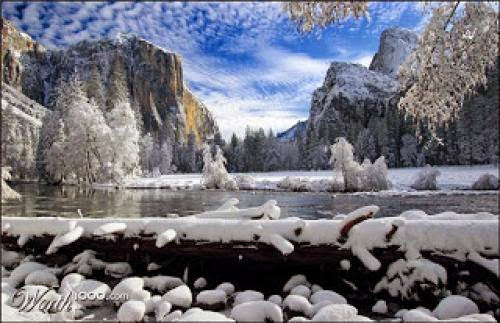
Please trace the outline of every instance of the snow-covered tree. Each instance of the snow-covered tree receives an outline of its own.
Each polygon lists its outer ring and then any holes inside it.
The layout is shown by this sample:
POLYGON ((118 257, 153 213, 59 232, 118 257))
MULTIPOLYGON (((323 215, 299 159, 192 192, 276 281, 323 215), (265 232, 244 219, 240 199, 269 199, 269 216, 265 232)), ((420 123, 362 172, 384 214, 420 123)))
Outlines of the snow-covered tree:
POLYGON ((111 179, 115 181, 119 181, 132 173, 139 163, 139 132, 136 126, 135 116, 128 100, 121 100, 116 103, 106 115, 111 132, 110 145, 108 148, 110 149, 111 179))
POLYGON ((166 138, 168 139, 161 145, 160 152, 160 163, 159 167, 161 174, 167 174, 173 171, 173 167, 172 163, 173 159, 173 146, 170 138, 166 138))
POLYGON ((61 119, 57 119, 57 124, 56 122, 51 145, 47 150, 45 155, 46 157, 46 171, 51 181, 58 183, 64 180, 64 176, 68 170, 66 166, 64 158, 65 154, 64 151, 67 147, 66 146, 66 136, 64 132, 65 128, 64 125, 64 121, 61 119))
POLYGON ((377 191, 386 189, 391 185, 387 178, 387 166, 385 162, 385 158, 382 156, 377 159, 373 165, 368 158, 361 165, 354 160, 353 147, 344 137, 339 137, 334 145, 331 146, 331 162, 336 172, 341 173, 344 181, 344 189, 347 191, 377 191))
POLYGON ((215 159, 212 159, 211 149, 209 145, 205 143, 203 150, 203 159, 202 182, 206 188, 225 189, 233 190, 238 189, 237 183, 228 173, 225 166, 226 164, 226 160, 223 155, 221 150, 217 145, 215 159))
POLYGON ((5 167, 5 166, 1 168, 1 202, 2 202, 13 199, 20 199, 20 194, 10 187, 10 186, 5 182, 11 178, 11 176, 10 172, 11 168, 9 167, 5 167))
POLYGON ((142 170, 146 173, 150 171, 151 162, 152 158, 152 154, 154 147, 154 141, 152 137, 151 133, 146 134, 140 138, 139 142, 140 154, 140 161, 142 170))
POLYGON ((373 160, 376 156, 376 150, 374 138, 369 129, 365 128, 359 133, 354 147, 358 160, 361 161, 367 158, 373 160))
POLYGON ((187 144, 185 146, 183 150, 182 157, 182 169, 187 172, 195 172, 197 168, 196 165, 196 138, 194 134, 190 133, 188 136, 187 144))
POLYGON ((440 174, 439 170, 429 165, 425 165, 427 166, 421 170, 417 175, 414 182, 411 187, 417 190, 437 190, 437 178, 440 174))
POLYGON ((89 76, 85 84, 85 89, 88 97, 94 99, 99 107, 104 110, 106 102, 105 97, 105 92, 103 83, 99 69, 96 64, 92 64, 90 70, 89 76))
POLYGON ((431 18, 422 34, 420 42, 415 51, 408 57, 407 62, 400 70, 400 79, 405 89, 405 94, 399 103, 399 107, 410 114, 417 117, 425 116, 430 118, 431 130, 434 135, 438 123, 449 119, 458 111, 467 95, 476 91, 480 85, 486 85, 487 80, 486 72, 496 64, 498 52, 498 10, 494 8, 494 4, 485 2, 464 2, 462 7, 459 1, 444 2, 434 6, 431 18))
MULTIPOLYGON (((71 171, 77 179, 81 179, 86 183, 90 184, 96 181, 103 167, 109 160, 110 151, 109 147, 110 143, 110 130, 106 123, 102 112, 93 99, 89 100, 84 92, 82 84, 78 77, 74 75, 66 85, 61 85, 57 92, 58 94, 56 101, 56 111, 62 118, 65 129, 65 137, 53 143, 62 146, 62 156, 65 167, 66 167, 64 176, 69 176, 71 171)), ((49 151, 47 163, 47 171, 53 175, 61 175, 48 165, 55 165, 60 163, 53 160, 61 158, 60 154, 53 151, 49 151)))
POLYGON ((420 160, 418 150, 418 145, 417 141, 415 137, 409 134, 405 134, 402 138, 402 146, 400 150, 400 156, 403 166, 417 166, 420 160))
POLYGON ((288 14, 291 20, 297 23, 297 25, 299 32, 306 33, 317 27, 323 28, 330 24, 336 23, 352 17, 358 18, 364 16, 368 11, 368 6, 367 2, 345 1, 331 2, 315 1, 311 2, 293 1, 288 1, 283 4, 284 9, 288 14))

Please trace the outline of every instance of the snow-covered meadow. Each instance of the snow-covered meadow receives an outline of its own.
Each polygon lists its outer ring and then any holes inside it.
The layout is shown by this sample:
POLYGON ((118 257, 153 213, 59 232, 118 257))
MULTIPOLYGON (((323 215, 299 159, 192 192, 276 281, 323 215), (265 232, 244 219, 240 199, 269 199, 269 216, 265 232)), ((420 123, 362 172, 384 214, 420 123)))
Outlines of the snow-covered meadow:
MULTIPOLYGON (((328 181, 333 179, 335 171, 326 170, 322 171, 289 171, 254 173, 238 173, 230 174, 239 182, 240 189, 263 190, 291 190, 293 189, 281 186, 278 184, 283 181, 288 177, 296 181, 303 181, 305 186, 305 190, 314 191, 327 191, 329 183, 328 181)), ((499 168, 493 165, 480 165, 478 166, 439 166, 435 167, 440 173, 437 179, 438 189, 442 191, 463 190, 470 190, 474 182, 483 174, 490 174, 498 176, 499 168)), ((195 173, 193 174, 174 174, 155 177, 130 178, 125 180, 122 186, 125 188, 154 188, 177 189, 198 189, 202 188, 202 173, 195 173)), ((394 168, 388 170, 388 179, 392 182, 392 187, 388 190, 382 192, 384 193, 410 193, 416 191, 410 187, 423 167, 412 167, 410 168, 394 168)), ((97 186, 112 186, 112 184, 100 184, 97 186)))

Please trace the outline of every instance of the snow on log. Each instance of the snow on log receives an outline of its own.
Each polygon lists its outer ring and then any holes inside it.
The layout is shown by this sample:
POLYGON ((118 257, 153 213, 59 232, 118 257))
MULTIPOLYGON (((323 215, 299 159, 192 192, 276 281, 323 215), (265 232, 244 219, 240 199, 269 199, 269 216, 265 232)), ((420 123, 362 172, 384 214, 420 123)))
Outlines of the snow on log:
MULTIPOLYGON (((286 258, 290 261, 306 263, 325 263, 327 257, 332 257, 330 261, 351 260, 354 255, 371 271, 377 270, 388 257, 394 261, 394 255, 381 255, 381 250, 397 250, 401 253, 415 254, 412 258, 418 258, 421 253, 428 252, 451 257, 459 261, 466 261, 468 254, 471 261, 492 271, 498 258, 498 217, 490 214, 477 214, 478 221, 471 215, 448 213, 443 219, 436 216, 427 216, 423 219, 412 219, 399 217, 367 219, 354 225, 354 221, 376 214, 378 207, 366 207, 353 212, 341 221, 328 219, 308 220, 287 217, 278 221, 239 219, 185 217, 181 218, 140 218, 120 219, 126 226, 123 232, 102 236, 92 235, 99 227, 117 222, 112 218, 2 217, 3 225, 10 228, 2 233, 3 248, 19 250, 18 239, 29 237, 23 248, 38 250, 54 245, 48 249, 57 256, 59 250, 71 257, 86 249, 111 252, 111 258, 118 257, 116 250, 120 250, 136 259, 132 252, 139 247, 139 254, 152 257, 147 263, 159 261, 167 255, 202 255, 206 257, 229 257, 237 253, 255 260, 273 262, 286 258), (344 244, 337 241, 342 231, 348 235, 344 244), (175 238, 176 243, 163 248, 163 244, 175 238), (67 229, 76 226, 71 232, 67 229), (65 246, 71 242, 71 248, 65 246), (276 248, 279 254, 273 253, 276 248)), ((112 261, 125 261, 120 258, 112 261)), ((88 267, 87 263, 78 266, 88 267)))
POLYGON ((350 213, 342 220, 341 225, 342 223, 342 228, 340 232, 341 237, 347 237, 352 227, 361 222, 365 220, 374 216, 379 210, 379 206, 367 206, 358 209, 350 213))
POLYGON ((168 243, 174 240, 177 234, 175 230, 171 229, 167 229, 167 230, 158 235, 156 241, 156 246, 157 248, 161 248, 167 244, 168 243))
POLYGON ((476 263, 482 266, 487 269, 498 277, 500 276, 500 263, 499 259, 487 259, 483 257, 476 252, 471 252, 470 254, 469 252, 467 259, 476 263))
POLYGON ((214 211, 210 211, 204 212, 200 214, 194 215, 194 217, 201 218, 210 218, 233 219, 241 218, 242 219, 278 219, 280 216, 280 209, 277 205, 277 202, 274 200, 270 200, 258 207, 254 207, 245 209, 239 209, 234 206, 238 203, 234 203, 236 199, 231 199, 225 203, 218 209, 214 211))
POLYGON ((125 230, 127 226, 125 223, 106 223, 98 228, 92 233, 95 235, 104 235, 108 234, 117 233, 125 231, 125 230))
POLYGON ((63 246, 68 245, 79 239, 82 235, 84 230, 82 226, 77 226, 72 230, 66 233, 61 235, 57 235, 49 246, 46 252, 47 256, 48 255, 55 253, 59 248, 63 246))

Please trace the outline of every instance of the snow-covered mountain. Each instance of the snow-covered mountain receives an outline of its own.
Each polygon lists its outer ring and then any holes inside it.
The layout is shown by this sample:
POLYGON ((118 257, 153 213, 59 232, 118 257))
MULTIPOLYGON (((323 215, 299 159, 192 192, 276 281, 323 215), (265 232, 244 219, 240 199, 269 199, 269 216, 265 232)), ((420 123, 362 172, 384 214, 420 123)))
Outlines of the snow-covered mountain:
POLYGON ((369 69, 375 71, 380 72, 395 77, 400 67, 408 56, 415 48, 418 42, 419 38, 418 34, 408 29, 397 27, 387 29, 382 32, 378 51, 374 56, 370 65, 369 69))
POLYGON ((276 137, 279 141, 284 142, 290 142, 295 140, 299 134, 305 131, 306 127, 306 121, 299 121, 293 126, 286 130, 282 132, 277 133, 276 137))
POLYGON ((208 136, 212 136, 218 128, 210 112, 190 91, 184 82, 181 57, 176 54, 169 52, 138 37, 121 35, 114 39, 105 39, 97 41, 82 41, 68 48, 60 50, 48 50, 25 34, 17 30, 8 20, 2 19, 2 32, 3 70, 4 82, 19 90, 25 95, 50 109, 53 90, 60 80, 65 80, 76 71, 84 82, 96 71, 102 82, 104 92, 108 94, 110 85, 110 74, 118 64, 124 67, 132 104, 136 110, 140 111, 143 121, 143 132, 151 132, 154 136, 163 137, 168 136, 167 128, 174 129, 177 140, 186 140, 188 133, 194 133, 199 144, 208 136))
POLYGON ((442 144, 429 144, 428 138, 415 138, 415 127, 426 127, 426 119, 416 120, 406 115, 397 108, 397 103, 402 94, 396 76, 398 70, 418 43, 419 37, 415 32, 401 28, 392 28, 382 32, 379 48, 368 69, 361 65, 342 62, 333 62, 327 72, 322 86, 313 93, 307 127, 303 134, 310 140, 303 140, 314 145, 317 140, 311 137, 313 133, 322 140, 326 135, 330 144, 339 136, 345 136, 354 146, 357 157, 361 158, 384 155, 390 166, 413 166, 424 162, 434 164, 466 164, 495 162, 498 154, 498 101, 496 71, 488 75, 489 83, 488 89, 482 89, 463 104, 458 118, 442 125, 438 132, 442 139, 442 144))

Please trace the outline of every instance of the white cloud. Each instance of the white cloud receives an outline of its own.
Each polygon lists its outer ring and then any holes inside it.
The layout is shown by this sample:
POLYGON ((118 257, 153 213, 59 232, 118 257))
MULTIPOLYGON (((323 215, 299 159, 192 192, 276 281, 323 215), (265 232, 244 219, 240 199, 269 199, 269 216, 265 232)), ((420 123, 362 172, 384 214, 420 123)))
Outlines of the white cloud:
POLYGON ((355 59, 354 58, 353 63, 360 64, 368 68, 373 58, 373 54, 362 54, 355 59))

